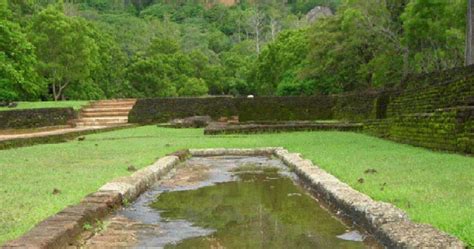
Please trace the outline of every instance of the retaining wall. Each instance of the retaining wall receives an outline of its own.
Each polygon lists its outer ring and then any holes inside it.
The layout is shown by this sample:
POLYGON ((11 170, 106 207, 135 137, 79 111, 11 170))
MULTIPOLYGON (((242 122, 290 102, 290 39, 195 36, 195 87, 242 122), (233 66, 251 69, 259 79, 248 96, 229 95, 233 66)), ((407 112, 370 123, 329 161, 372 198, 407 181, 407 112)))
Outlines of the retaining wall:
POLYGON ((310 97, 266 97, 244 98, 222 97, 192 98, 169 98, 139 99, 130 113, 129 118, 130 122, 146 124, 151 123, 167 122, 172 119, 207 115, 215 118, 235 116, 239 116, 240 121, 279 120, 301 120, 332 119, 332 112, 333 98, 329 96, 314 96, 310 97))
POLYGON ((386 119, 372 120, 366 122, 364 128, 367 133, 399 142, 415 145, 437 150, 455 151, 470 154, 474 153, 474 106, 469 107, 459 107, 439 109, 429 113, 418 113, 402 115, 386 119))
POLYGON ((142 124, 167 122, 170 120, 177 118, 183 118, 193 116, 203 116, 208 115, 214 118, 218 118, 224 116, 232 116, 237 115, 236 102, 236 98, 226 97, 211 97, 207 98, 165 98, 143 99, 139 99, 129 114, 129 122, 142 124))
POLYGON ((75 119, 76 115, 77 115, 73 108, 44 108, 40 109, 30 109, 14 110, 0 111, 0 129, 13 129, 34 128, 52 126, 67 125, 69 121, 75 119))
POLYGON ((334 97, 330 96, 318 95, 320 96, 302 97, 291 96, 283 97, 258 97, 249 99, 245 98, 236 98, 236 107, 239 118, 239 120, 243 122, 250 121, 258 121, 269 120, 273 121, 314 120, 325 120, 332 119, 333 117, 332 107, 334 106, 334 97))

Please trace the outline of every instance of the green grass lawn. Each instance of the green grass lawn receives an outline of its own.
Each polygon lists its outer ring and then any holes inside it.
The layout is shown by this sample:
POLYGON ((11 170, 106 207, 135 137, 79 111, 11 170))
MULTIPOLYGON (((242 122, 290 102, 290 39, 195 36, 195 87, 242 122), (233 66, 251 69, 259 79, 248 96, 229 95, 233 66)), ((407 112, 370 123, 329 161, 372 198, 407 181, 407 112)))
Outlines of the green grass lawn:
POLYGON ((49 108, 54 108, 71 107, 75 109, 75 110, 79 110, 82 106, 88 105, 89 101, 45 101, 41 102, 18 102, 18 106, 14 108, 2 107, 0 107, 0 111, 10 110, 27 109, 49 108))
POLYGON ((246 135, 204 136, 202 129, 170 129, 146 126, 87 136, 84 142, 75 141, 59 144, 51 144, 0 151, 0 243, 19 236, 33 227, 36 223, 70 205, 79 202, 83 196, 96 190, 102 185, 113 178, 130 174, 127 170, 129 164, 139 168, 149 165, 163 155, 183 148, 284 146, 292 152, 300 152, 307 158, 357 189, 376 199, 393 203, 406 211, 414 221, 433 224, 440 229, 455 235, 474 246, 474 158, 460 155, 434 152, 428 150, 395 143, 361 134, 333 132, 302 132, 271 134, 246 135), (379 173, 368 175, 364 174, 365 169, 374 168, 379 173), (54 188, 61 189, 61 195, 51 195, 54 188), (358 183, 357 179, 363 177, 366 181, 362 184, 358 183))

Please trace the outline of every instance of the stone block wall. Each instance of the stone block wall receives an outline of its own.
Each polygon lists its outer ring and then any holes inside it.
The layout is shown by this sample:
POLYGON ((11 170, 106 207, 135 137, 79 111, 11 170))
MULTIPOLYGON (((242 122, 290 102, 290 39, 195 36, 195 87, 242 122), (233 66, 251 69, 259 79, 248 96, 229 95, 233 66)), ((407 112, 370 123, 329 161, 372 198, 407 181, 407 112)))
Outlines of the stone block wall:
POLYGON ((474 76, 460 79, 456 81, 451 81, 440 84, 435 84, 428 86, 418 88, 408 89, 393 95, 387 110, 388 117, 398 116, 403 114, 414 113, 426 113, 434 111, 441 108, 448 108, 460 106, 468 106, 474 104, 474 76))
POLYGON ((386 119, 376 120, 367 121, 364 128, 367 133, 403 143, 415 145, 437 150, 455 151, 468 154, 474 153, 474 107, 456 107, 452 108, 439 109, 433 112, 427 113, 406 114, 386 119))
POLYGON ((332 97, 328 96, 314 96, 310 97, 266 97, 244 98, 222 97, 192 98, 169 98, 139 99, 130 113, 129 118, 130 122, 143 124, 152 123, 166 122, 172 119, 193 116, 197 116, 208 115, 214 118, 235 116, 239 116, 241 121, 259 121, 270 120, 274 121, 289 120, 311 120, 332 119, 332 97))
POLYGON ((363 121, 369 119, 375 119, 377 116, 377 109, 376 107, 379 99, 383 95, 383 91, 379 91, 369 90, 370 91, 359 92, 337 95, 333 95, 334 104, 332 107, 332 111, 334 119, 340 120, 353 121, 363 121))
POLYGON ((430 74, 412 76, 403 83, 403 87, 395 89, 371 90, 360 92, 328 96, 294 97, 275 97, 237 98, 228 97, 216 98, 168 98, 139 100, 131 112, 129 120, 136 123, 149 123, 166 122, 174 118, 181 118, 198 115, 208 115, 214 118, 225 116, 239 116, 241 122, 254 121, 324 120, 332 119, 348 121, 364 122, 366 133, 390 139, 401 142, 434 149, 454 151, 465 153, 472 153, 473 149, 472 110, 474 106, 474 65, 430 74))
POLYGON ((365 132, 370 134, 400 142, 438 150, 444 150, 472 154, 474 150, 473 114, 474 110, 474 66, 458 68, 440 72, 413 77, 406 82, 407 85, 403 89, 387 91, 377 97, 378 101, 368 99, 367 102, 375 103, 375 111, 385 109, 385 115, 380 115, 376 118, 365 122, 365 132))
POLYGON ((236 98, 236 104, 237 114, 241 122, 254 121, 283 121, 306 120, 327 120, 333 118, 332 108, 334 104, 334 98, 330 96, 318 95, 320 96, 302 97, 293 96, 281 97, 257 97, 249 99, 245 98, 236 98))
POLYGON ((14 110, 0 111, 0 129, 17 129, 34 128, 52 126, 67 125, 69 121, 75 119, 76 115, 77 115, 73 108, 44 108, 40 109, 34 109, 14 110))
POLYGON ((209 97, 207 98, 165 98, 143 99, 139 99, 129 114, 129 122, 143 124, 168 122, 169 121, 176 118, 183 118, 193 116, 203 116, 207 115, 216 118, 224 116, 231 116, 238 115, 236 107, 236 99, 231 97, 209 97))

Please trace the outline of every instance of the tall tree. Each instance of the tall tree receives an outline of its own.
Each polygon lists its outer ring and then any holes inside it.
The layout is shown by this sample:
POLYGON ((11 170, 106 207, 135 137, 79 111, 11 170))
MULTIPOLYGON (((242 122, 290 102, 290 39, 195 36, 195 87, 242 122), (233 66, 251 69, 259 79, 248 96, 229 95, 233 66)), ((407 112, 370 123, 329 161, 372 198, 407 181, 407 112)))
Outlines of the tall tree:
POLYGON ((90 29, 85 21, 80 18, 65 16, 62 11, 62 5, 54 5, 47 8, 39 13, 33 20, 31 34, 31 39, 36 47, 36 54, 39 60, 39 65, 38 69, 40 73, 49 83, 54 100, 59 100, 67 98, 64 94, 66 89, 71 85, 76 84, 82 84, 91 81, 91 71, 97 66, 98 60, 98 47, 92 38, 87 34, 91 34, 90 29))
POLYGON ((265 18, 265 14, 258 8, 253 8, 250 13, 249 22, 249 24, 251 31, 254 35, 256 47, 256 51, 258 55, 259 54, 261 49, 262 38, 262 34, 265 18))
POLYGON ((402 42, 410 49, 410 64, 414 71, 420 73, 425 73, 464 65, 466 18, 459 18, 466 15, 466 0, 439 1, 425 0, 413 0, 408 3, 402 16, 404 34, 402 42))
POLYGON ((267 95, 273 95, 285 76, 291 73, 293 78, 297 76, 295 74, 298 69, 302 68, 302 64, 306 58, 309 44, 308 33, 306 29, 302 29, 298 30, 291 30, 280 33, 276 40, 263 49, 255 64, 252 74, 252 80, 255 85, 258 94, 267 95))
POLYGON ((26 36, 22 31, 19 25, 7 20, 11 13, 7 8, 6 1, 0 0, 0 100, 5 100, 9 101, 16 100, 36 100, 43 91, 44 87, 43 81, 39 79, 34 67, 37 63, 34 54, 34 48, 31 43, 27 41, 26 36))

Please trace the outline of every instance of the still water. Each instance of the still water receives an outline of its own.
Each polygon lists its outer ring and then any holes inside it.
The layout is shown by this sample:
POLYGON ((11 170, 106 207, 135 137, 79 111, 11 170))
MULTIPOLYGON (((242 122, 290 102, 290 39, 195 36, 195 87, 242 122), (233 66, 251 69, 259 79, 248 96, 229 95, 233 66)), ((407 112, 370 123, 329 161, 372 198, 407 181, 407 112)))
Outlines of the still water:
POLYGON ((178 167, 130 206, 118 213, 132 220, 158 227, 152 231, 139 231, 136 247, 173 248, 272 248, 365 248, 372 247, 363 242, 363 237, 357 231, 353 231, 320 206, 318 202, 299 185, 297 178, 280 160, 264 157, 198 157, 190 159, 178 167))

